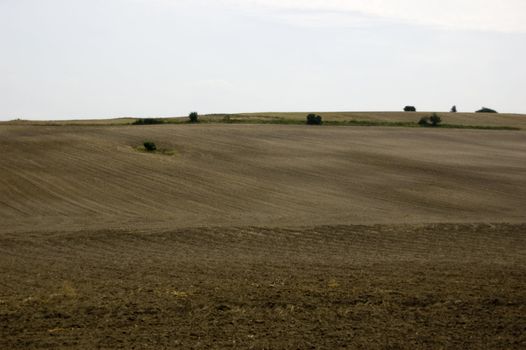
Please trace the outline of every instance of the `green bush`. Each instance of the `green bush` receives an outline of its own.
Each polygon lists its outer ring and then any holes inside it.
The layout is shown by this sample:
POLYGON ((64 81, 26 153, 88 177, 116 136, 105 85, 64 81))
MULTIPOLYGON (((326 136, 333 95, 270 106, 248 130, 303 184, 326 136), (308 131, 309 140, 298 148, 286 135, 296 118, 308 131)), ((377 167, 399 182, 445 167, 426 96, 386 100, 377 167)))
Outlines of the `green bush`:
POLYGON ((421 117, 418 123, 421 126, 428 126, 430 124, 429 117, 421 117))
POLYGON ((434 113, 430 116, 429 121, 431 122, 431 126, 438 126, 441 122, 442 121, 440 116, 439 116, 435 113, 434 113))
POLYGON ((164 122, 164 121, 160 119, 150 118, 145 118, 143 119, 138 119, 131 124, 136 125, 148 125, 159 124, 163 124, 164 122))
POLYGON ((190 122, 193 123, 198 123, 199 121, 199 117, 197 112, 191 112, 188 117, 190 122))
POLYGON ((322 117, 319 115, 312 114, 308 114, 306 118, 306 123, 309 125, 321 125, 322 123, 322 117))
POLYGON ((497 111, 490 108, 482 107, 481 109, 476 111, 476 113, 498 113, 497 111))
POLYGON ((145 150, 149 152, 152 152, 157 150, 155 143, 148 141, 147 141, 143 143, 145 150))
POLYGON ((424 117, 420 118, 419 122, 417 123, 421 126, 427 127, 428 126, 435 127, 439 125, 442 121, 440 116, 439 116, 435 113, 434 113, 429 117, 424 117))

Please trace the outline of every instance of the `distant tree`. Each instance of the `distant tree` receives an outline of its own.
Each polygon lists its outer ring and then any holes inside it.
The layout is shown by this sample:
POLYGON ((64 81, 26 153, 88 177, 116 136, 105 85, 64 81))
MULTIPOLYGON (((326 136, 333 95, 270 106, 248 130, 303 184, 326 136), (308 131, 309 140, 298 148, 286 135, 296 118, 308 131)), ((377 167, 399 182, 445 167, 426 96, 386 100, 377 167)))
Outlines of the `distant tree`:
POLYGON ((481 109, 476 111, 476 113, 498 113, 497 111, 489 108, 483 107, 481 109))
POLYGON ((306 118, 306 123, 309 125, 321 125, 322 123, 322 117, 319 115, 312 114, 308 114, 306 118))
POLYGON ((453 105, 450 111, 452 113, 456 113, 457 111, 456 105, 453 105))
POLYGON ((416 108, 413 106, 405 106, 404 109, 405 112, 416 112, 416 108))
POLYGON ((199 121, 199 117, 197 112, 191 112, 188 117, 190 122, 193 123, 198 123, 199 121))
POLYGON ((154 142, 147 141, 143 143, 145 150, 151 152, 155 151, 157 148, 154 142))
POLYGON ((425 127, 429 126, 434 127, 438 126, 441 122, 442 121, 440 117, 435 113, 434 113, 429 117, 424 117, 420 118, 419 122, 417 123, 421 126, 425 127))
POLYGON ((436 127, 434 126, 438 126, 441 122, 442 121, 440 116, 439 116, 435 113, 433 113, 429 118, 430 123, 431 121, 431 126, 436 127))

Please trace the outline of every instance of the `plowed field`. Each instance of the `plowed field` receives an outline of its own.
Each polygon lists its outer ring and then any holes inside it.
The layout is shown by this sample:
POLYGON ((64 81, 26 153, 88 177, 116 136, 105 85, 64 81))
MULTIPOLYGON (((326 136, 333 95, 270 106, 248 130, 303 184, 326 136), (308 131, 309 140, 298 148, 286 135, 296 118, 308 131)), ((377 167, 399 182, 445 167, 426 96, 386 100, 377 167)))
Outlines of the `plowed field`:
POLYGON ((239 348, 268 349, 303 348, 402 349, 522 349, 526 347, 526 135, 523 131, 288 126, 277 125, 47 126, 0 125, 0 349, 106 349, 239 348), (152 141, 169 152, 150 154, 136 149, 145 141, 152 141))

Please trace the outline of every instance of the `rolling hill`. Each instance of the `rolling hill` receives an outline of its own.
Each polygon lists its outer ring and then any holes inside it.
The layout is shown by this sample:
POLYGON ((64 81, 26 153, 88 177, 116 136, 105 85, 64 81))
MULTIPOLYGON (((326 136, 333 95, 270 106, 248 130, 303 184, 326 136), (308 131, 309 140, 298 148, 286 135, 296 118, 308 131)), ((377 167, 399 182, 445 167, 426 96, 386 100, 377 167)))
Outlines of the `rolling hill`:
MULTIPOLYGON (((264 124, 268 118, 301 119, 303 114, 237 115, 233 119, 249 119, 248 123, 221 122, 223 115, 205 116, 202 124, 191 125, 175 119, 164 125, 138 126, 128 125, 133 119, 97 121, 38 122, 18 121, 0 124, 0 349, 173 349, 243 348, 266 349, 314 348, 327 349, 523 349, 525 345, 526 263, 526 131, 435 128, 280 125, 264 124), (161 151, 151 154, 140 148, 144 141, 153 141, 161 151)), ((479 125, 523 127, 522 116, 492 116, 479 125)), ((399 122, 402 114, 326 115, 326 119, 373 118, 399 122)), ((474 124, 479 116, 457 114, 463 123, 474 124)))
POLYGON ((255 225, 272 226, 311 224, 468 222, 523 222, 526 209, 526 135, 519 131, 442 130, 394 128, 313 127, 276 125, 217 125, 116 126, 112 127, 67 126, 54 127, 34 126, 0 126, 0 148, 3 155, 0 161, 0 215, 4 223, 2 230, 28 229, 38 222, 42 228, 115 227, 130 225, 179 227, 216 225, 237 226, 255 225), (134 149, 147 140, 172 151, 173 155, 148 154, 134 149))

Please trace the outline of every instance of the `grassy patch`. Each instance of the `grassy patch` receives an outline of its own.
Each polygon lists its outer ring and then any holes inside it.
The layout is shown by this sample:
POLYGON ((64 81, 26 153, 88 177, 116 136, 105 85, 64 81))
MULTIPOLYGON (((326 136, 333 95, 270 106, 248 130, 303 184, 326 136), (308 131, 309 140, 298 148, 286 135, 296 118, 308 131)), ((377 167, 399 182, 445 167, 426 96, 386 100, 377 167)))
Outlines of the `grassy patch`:
MULTIPOLYGON (((202 122, 207 123, 211 123, 246 124, 269 124, 292 125, 306 125, 305 121, 300 119, 291 119, 279 117, 261 118, 240 118, 231 117, 227 118, 213 118, 203 119, 202 122)), ((393 121, 365 120, 359 120, 351 119, 349 120, 324 120, 323 125, 330 126, 359 126, 404 127, 421 127, 417 122, 393 121)), ((522 130, 518 127, 500 126, 489 126, 453 124, 441 124, 433 128, 466 129, 497 130, 522 130)))
POLYGON ((346 126, 378 126, 399 127, 415 127, 419 125, 415 122, 392 121, 386 121, 364 120, 343 120, 341 121, 325 121, 324 123, 325 125, 346 126))
MULTIPOLYGON (((289 118, 282 116, 253 116, 238 114, 213 114, 200 116, 199 121, 200 124, 251 124, 294 125, 306 125, 305 119, 301 118, 289 118)), ((384 127, 420 127, 417 121, 395 121, 375 120, 353 119, 346 119, 332 120, 323 119, 323 125, 328 126, 361 126, 384 127)), ((459 124, 441 124, 433 127, 436 128, 459 129, 499 130, 522 130, 518 127, 504 126, 477 125, 459 124)), ((185 118, 168 118, 160 120, 165 124, 191 124, 189 120, 185 118)))

